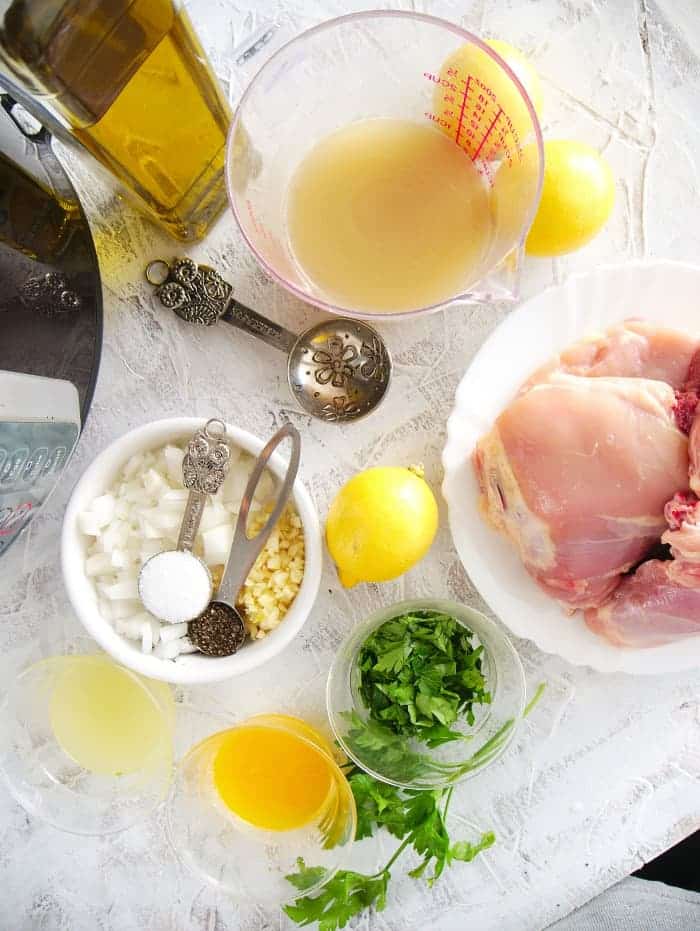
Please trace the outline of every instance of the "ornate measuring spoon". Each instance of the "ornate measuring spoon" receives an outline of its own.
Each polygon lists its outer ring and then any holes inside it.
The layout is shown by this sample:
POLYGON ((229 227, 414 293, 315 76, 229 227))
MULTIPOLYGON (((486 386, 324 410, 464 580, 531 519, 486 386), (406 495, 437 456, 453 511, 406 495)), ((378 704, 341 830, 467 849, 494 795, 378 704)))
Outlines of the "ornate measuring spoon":
POLYGON ((340 317, 325 320, 297 335, 234 300, 232 286, 213 269, 185 257, 176 259, 170 264, 161 259, 150 262, 145 271, 146 278, 156 289, 156 294, 162 304, 188 322, 211 326, 220 319, 286 353, 288 357, 288 380, 292 393, 302 408, 314 416, 329 422, 347 423, 365 416, 375 409, 385 396, 390 383, 392 364, 389 352, 381 336, 363 321, 340 317))
POLYGON ((272 437, 262 450, 253 468, 243 495, 228 560, 215 598, 201 615, 188 623, 188 637, 202 653, 212 656, 226 656, 235 653, 243 643, 246 635, 244 623, 236 606, 237 596, 270 534, 277 523, 290 497, 299 466, 301 447, 300 433, 290 424, 286 424, 272 437), (250 509, 257 486, 269 460, 280 443, 288 437, 292 442, 292 451, 286 474, 274 507, 263 527, 251 539, 247 535, 246 529, 250 509))
POLYGON ((195 539, 208 495, 216 494, 226 477, 230 459, 230 449, 225 441, 226 431, 223 421, 212 419, 190 439, 183 461, 183 484, 189 491, 175 550, 167 550, 150 557, 141 568, 138 579, 139 595, 146 609, 160 620, 171 623, 185 622, 197 617, 210 602, 212 591, 212 577, 207 565, 192 552, 195 539))

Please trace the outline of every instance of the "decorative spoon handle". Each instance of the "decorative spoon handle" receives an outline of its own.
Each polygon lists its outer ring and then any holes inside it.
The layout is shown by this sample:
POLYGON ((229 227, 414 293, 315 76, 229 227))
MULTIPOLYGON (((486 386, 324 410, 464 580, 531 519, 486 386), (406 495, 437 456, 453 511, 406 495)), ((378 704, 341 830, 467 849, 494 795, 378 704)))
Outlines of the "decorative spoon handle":
POLYGON ((223 483, 228 470, 230 458, 230 450, 225 441, 226 431, 224 423, 216 419, 210 419, 201 430, 196 431, 189 442, 183 461, 183 483, 185 488, 190 489, 181 524, 177 544, 177 550, 192 551, 208 494, 215 495, 223 483))
POLYGON ((290 424, 286 424, 270 439, 261 452, 250 476, 243 496, 227 564, 215 599, 235 609, 237 596, 259 554, 287 504, 297 475, 300 460, 301 440, 299 432, 290 424), (248 516, 256 489, 269 460, 278 446, 287 438, 292 440, 292 450, 285 477, 274 507, 263 527, 251 539, 247 535, 248 516))
POLYGON ((198 265, 188 257, 179 257, 171 263, 158 259, 149 263, 145 271, 146 278, 156 289, 155 294, 164 306, 189 323, 210 326, 221 320, 265 342, 278 350, 289 353, 297 341, 297 335, 234 299, 232 286, 214 269, 205 265, 198 265))

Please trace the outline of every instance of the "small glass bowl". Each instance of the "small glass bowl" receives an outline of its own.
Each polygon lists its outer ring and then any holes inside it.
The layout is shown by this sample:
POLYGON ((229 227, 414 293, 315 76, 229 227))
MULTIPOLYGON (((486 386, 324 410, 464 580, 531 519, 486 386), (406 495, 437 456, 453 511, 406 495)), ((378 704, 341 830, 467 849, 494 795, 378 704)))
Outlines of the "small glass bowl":
POLYGON ((356 627, 342 645, 331 666, 327 683, 327 710, 331 726, 342 749, 358 766, 378 779, 396 786, 411 789, 441 788, 461 782, 480 772, 502 754, 513 739, 525 706, 526 687, 522 664, 511 642, 494 622, 473 608, 444 600, 412 600, 395 604, 376 613, 356 627), (364 642, 372 632, 386 622, 401 615, 417 610, 432 610, 450 615, 474 634, 473 645, 483 644, 482 667, 492 703, 472 706, 476 721, 471 727, 464 719, 451 726, 465 734, 465 739, 453 741, 433 749, 414 739, 397 735, 385 725, 371 719, 360 693, 359 653, 364 642))
POLYGON ((11 683, 0 704, 0 773, 15 800, 29 813, 64 831, 80 835, 104 835, 122 831, 143 820, 166 797, 172 775, 174 702, 170 686, 145 679, 120 666, 104 655, 64 655, 41 660, 22 671, 11 683), (97 742, 86 744, 83 738, 94 707, 98 716, 108 705, 96 707, 91 693, 83 706, 78 699, 86 675, 108 680, 119 689, 117 701, 122 707, 125 700, 142 721, 144 732, 134 748, 126 734, 104 727, 97 742), (109 770, 111 765, 119 766, 119 760, 126 763, 122 772, 109 770))
MULTIPOLYGON (((286 877, 298 870, 298 859, 302 857, 307 867, 318 867, 314 882, 304 887, 303 895, 312 894, 347 863, 356 828, 356 809, 350 785, 332 755, 332 749, 312 727, 299 719, 279 714, 260 714, 212 735, 195 745, 179 763, 166 809, 166 823, 169 840, 180 861, 199 877, 240 902, 247 901, 268 907, 279 906, 301 894, 286 877), (284 732, 297 740, 329 771, 329 792, 309 821, 287 829, 264 829, 238 816, 223 801, 215 784, 214 768, 217 755, 234 732, 255 727, 284 732)), ((249 788, 259 802, 264 794, 264 785, 260 783, 249 788)), ((296 778, 290 770, 289 779, 296 778)))

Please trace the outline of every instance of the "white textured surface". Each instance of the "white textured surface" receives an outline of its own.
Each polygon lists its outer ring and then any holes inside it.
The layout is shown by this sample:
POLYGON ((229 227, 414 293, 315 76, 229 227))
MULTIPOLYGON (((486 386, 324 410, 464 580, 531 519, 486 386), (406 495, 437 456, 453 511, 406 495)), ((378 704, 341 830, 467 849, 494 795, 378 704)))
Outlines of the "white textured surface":
MULTIPOLYGON (((700 824, 700 676, 695 672, 640 679, 575 668, 518 640, 530 687, 545 678, 549 689, 504 759, 455 793, 455 813, 498 834, 498 846, 472 865, 456 865, 430 892, 417 882, 392 883, 387 911, 357 926, 364 929, 540 929, 689 833, 700 824)), ((396 362, 396 381, 379 415, 348 429, 310 421, 289 403, 282 359, 266 348, 228 330, 195 331, 154 307, 140 276, 147 259, 174 254, 173 246, 116 199, 85 158, 69 154, 71 169, 89 209, 104 276, 106 324, 103 364, 92 413, 68 479, 25 539, 4 558, 0 583, 2 674, 9 675, 34 650, 58 652, 79 630, 69 613, 60 580, 58 546, 61 513, 72 481, 110 439, 147 420, 176 414, 219 415, 263 436, 288 417, 304 431, 303 476, 322 513, 338 484, 360 466, 425 461, 428 478, 438 488, 446 419, 460 375, 480 344, 506 312, 496 307, 464 308, 384 329, 396 362)), ((700 30, 693 0, 477 0, 414 5, 522 46, 546 78, 545 134, 578 136, 605 150, 619 181, 614 218, 603 235, 578 255, 559 261, 528 262, 523 289, 525 295, 597 263, 647 255, 696 261, 700 250, 698 157, 700 144, 700 30)), ((112 839, 75 839, 32 821, 4 793, 0 797, 0 928, 15 931, 245 931, 287 927, 286 921, 252 908, 242 914, 184 873, 166 847, 159 818, 112 839)), ((314 618, 285 654, 261 670, 228 684, 189 690, 187 700, 217 708, 319 712, 328 659, 350 623, 392 599, 439 594, 479 604, 451 545, 443 507, 441 531, 428 559, 402 580, 382 587, 362 586, 348 593, 341 590, 328 564, 314 618)), ((240 298, 298 329, 316 317, 267 281, 246 253, 227 215, 191 254, 218 267, 236 284, 240 298)), ((231 78, 229 49, 275 8, 252 0, 199 0, 188 5, 222 80, 231 78)), ((317 19, 357 6, 337 0, 296 0, 285 5, 317 19)))

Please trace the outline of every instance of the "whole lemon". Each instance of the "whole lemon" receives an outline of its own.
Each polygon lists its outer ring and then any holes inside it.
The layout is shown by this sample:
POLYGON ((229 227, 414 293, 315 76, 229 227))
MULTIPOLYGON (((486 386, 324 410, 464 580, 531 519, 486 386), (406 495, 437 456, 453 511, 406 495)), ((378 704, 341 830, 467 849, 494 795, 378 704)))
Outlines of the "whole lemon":
POLYGON ((594 148, 581 142, 566 140, 550 140, 545 143, 544 183, 539 207, 526 241, 526 252, 532 256, 549 257, 574 251, 589 242, 604 226, 613 208, 615 185, 613 174, 607 162, 594 148))
MULTIPOLYGON (((531 131, 531 118, 519 90, 499 64, 474 43, 468 43, 459 47, 445 60, 440 69, 441 84, 434 89, 434 110, 442 121, 438 124, 443 132, 455 139, 459 131, 460 142, 470 153, 477 148, 488 124, 497 113, 499 106, 510 121, 520 141, 524 142, 531 131), (470 76, 477 79, 492 92, 493 98, 485 113, 476 95, 465 100, 463 91, 470 76), (468 131, 474 119, 479 127, 473 135, 468 131)), ((502 40, 490 39, 485 42, 501 57, 521 81, 537 113, 541 112, 542 96, 540 80, 536 70, 519 50, 502 40)))
POLYGON ((537 71, 528 59, 516 48, 503 40, 495 39, 487 39, 486 44, 492 48, 508 65, 522 84, 531 100, 537 114, 541 114, 543 101, 541 83, 537 71))
POLYGON ((374 467, 358 473, 340 489, 329 509, 326 530, 327 545, 337 567, 341 583, 348 588, 360 582, 382 582, 400 576, 420 560, 432 544, 438 525, 438 509, 434 495, 422 476, 422 470, 399 467, 374 467))

